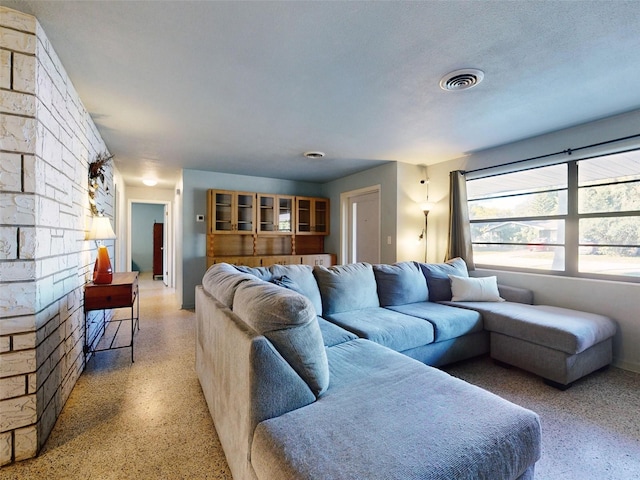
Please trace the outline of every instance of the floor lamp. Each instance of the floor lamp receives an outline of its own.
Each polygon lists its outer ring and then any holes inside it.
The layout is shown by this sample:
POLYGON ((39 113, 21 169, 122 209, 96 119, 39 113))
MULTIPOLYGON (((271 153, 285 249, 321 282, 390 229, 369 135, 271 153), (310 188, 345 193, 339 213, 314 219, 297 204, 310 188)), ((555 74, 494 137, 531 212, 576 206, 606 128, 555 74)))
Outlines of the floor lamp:
POLYGON ((429 202, 424 202, 420 206, 425 216, 425 223, 423 231, 423 234, 420 235, 420 239, 421 241, 424 235, 425 245, 425 249, 424 258, 425 264, 427 261, 427 247, 428 243, 427 238, 428 215, 433 206, 433 204, 429 202))
POLYGON ((88 233, 86 239, 96 241, 98 248, 95 265, 94 264, 93 281, 94 284, 111 284, 113 277, 113 272, 107 248, 103 243, 98 244, 97 241, 102 240, 111 240, 116 238, 116 237, 108 217, 100 216, 95 216, 93 219, 90 231, 88 233))

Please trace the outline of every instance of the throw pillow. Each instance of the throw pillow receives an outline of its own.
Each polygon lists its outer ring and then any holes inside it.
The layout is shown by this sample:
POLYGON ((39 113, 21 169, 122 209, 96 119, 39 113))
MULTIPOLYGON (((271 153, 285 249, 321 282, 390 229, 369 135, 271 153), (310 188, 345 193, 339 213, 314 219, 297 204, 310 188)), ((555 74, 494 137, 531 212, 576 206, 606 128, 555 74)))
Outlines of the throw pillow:
POLYGON ((300 294, 304 295, 304 293, 298 284, 288 277, 288 276, 284 275, 280 277, 275 277, 270 280, 271 283, 296 292, 300 294))
POLYGON ((260 279, 266 281, 270 281, 273 275, 267 267, 250 267, 243 265, 236 265, 235 268, 239 271, 245 273, 251 274, 260 279))
POLYGON ((321 293, 322 303, 322 311, 327 315, 372 307, 380 307, 375 277, 373 271, 372 265, 367 263, 356 263, 329 267, 315 266, 313 272, 318 284, 321 293))
POLYGON ((452 297, 451 287, 451 283, 448 275, 454 275, 464 277, 468 277, 468 273, 466 264, 462 258, 457 257, 444 263, 419 263, 427 282, 429 294, 429 300, 434 302, 441 301, 450 301, 452 297))
POLYGON ((268 267, 273 277, 281 277, 286 276, 294 282, 300 290, 302 294, 306 296, 313 304, 316 310, 316 315, 322 315, 322 301, 319 288, 315 278, 312 272, 313 267, 308 265, 295 264, 289 265, 281 265, 275 264, 268 267))
POLYGON ((425 278, 418 267, 414 262, 402 262, 391 265, 383 264, 373 265, 373 269, 376 281, 379 300, 381 306, 387 306, 402 305, 410 303, 423 302, 428 300, 428 292, 425 278))
POLYGON ((482 277, 462 277, 454 275, 449 275, 451 286, 453 302, 473 301, 480 302, 501 302, 505 300, 500 297, 498 289, 496 276, 482 277))

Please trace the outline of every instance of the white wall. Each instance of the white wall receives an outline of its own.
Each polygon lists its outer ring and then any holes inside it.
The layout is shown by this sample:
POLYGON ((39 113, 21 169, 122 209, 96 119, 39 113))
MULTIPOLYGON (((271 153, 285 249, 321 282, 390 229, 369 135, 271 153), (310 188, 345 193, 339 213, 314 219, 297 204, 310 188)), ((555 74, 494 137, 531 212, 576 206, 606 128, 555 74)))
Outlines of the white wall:
MULTIPOLYGON (((446 250, 448 230, 448 175, 451 170, 469 170, 491 166, 584 146, 637 134, 640 123, 640 110, 597 121, 500 147, 471 154, 466 157, 429 166, 428 173, 431 180, 430 189, 431 199, 438 202, 436 208, 428 217, 433 229, 429 237, 434 241, 437 260, 443 260, 446 250)), ((508 272, 478 271, 478 275, 497 274, 502 283, 534 289, 536 302, 581 309, 610 316, 618 322, 619 330, 614 341, 614 363, 623 368, 640 372, 640 284, 508 272)), ((640 146, 640 139, 632 142, 627 141, 626 146, 640 146)))
MULTIPOLYGON (((425 225, 425 217, 420 205, 426 201, 427 185, 419 182, 427 179, 425 167, 403 163, 397 163, 397 238, 396 261, 424 261, 425 251, 425 244, 430 241, 429 231, 421 241, 417 240, 425 225)), ((433 254, 429 248, 427 243, 427 254, 433 254)), ((430 224, 427 229, 432 230, 430 224)))
MULTIPOLYGON (((0 465, 34 456, 45 441, 85 365, 84 332, 87 316, 83 312, 83 285, 90 279, 96 246, 83 238, 91 223, 88 193, 88 165, 100 153, 106 152, 106 147, 88 113, 85 109, 46 35, 34 17, 0 7, 0 89, 0 223, 0 340, 0 465)), ((111 218, 114 206, 112 168, 106 167, 104 185, 101 181, 95 197, 98 209, 111 218)), ((113 242, 107 241, 111 256, 113 242)))

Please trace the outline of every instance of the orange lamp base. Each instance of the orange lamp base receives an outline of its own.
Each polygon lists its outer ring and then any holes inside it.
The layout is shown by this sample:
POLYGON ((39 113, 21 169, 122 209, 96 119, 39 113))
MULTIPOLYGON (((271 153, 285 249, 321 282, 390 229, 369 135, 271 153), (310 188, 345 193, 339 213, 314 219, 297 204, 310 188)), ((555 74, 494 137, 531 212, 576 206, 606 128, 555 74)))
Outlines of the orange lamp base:
POLYGON ((93 284, 109 284, 112 282, 113 276, 112 268, 107 248, 107 247, 101 244, 98 248, 97 256, 94 268, 93 277, 93 284))

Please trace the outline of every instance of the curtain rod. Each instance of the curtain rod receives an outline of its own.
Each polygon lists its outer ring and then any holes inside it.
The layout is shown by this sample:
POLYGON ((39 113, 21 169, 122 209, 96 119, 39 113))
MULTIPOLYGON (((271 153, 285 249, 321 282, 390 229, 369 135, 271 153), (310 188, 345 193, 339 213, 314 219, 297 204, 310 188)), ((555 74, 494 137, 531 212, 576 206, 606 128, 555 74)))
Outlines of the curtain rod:
POLYGON ((463 174, 479 172, 500 167, 515 165, 522 163, 563 154, 571 155, 573 152, 577 152, 586 149, 609 144, 634 138, 640 137, 640 134, 635 134, 629 136, 618 138, 575 148, 568 148, 564 150, 534 157, 527 158, 498 165, 463 171, 463 174))

